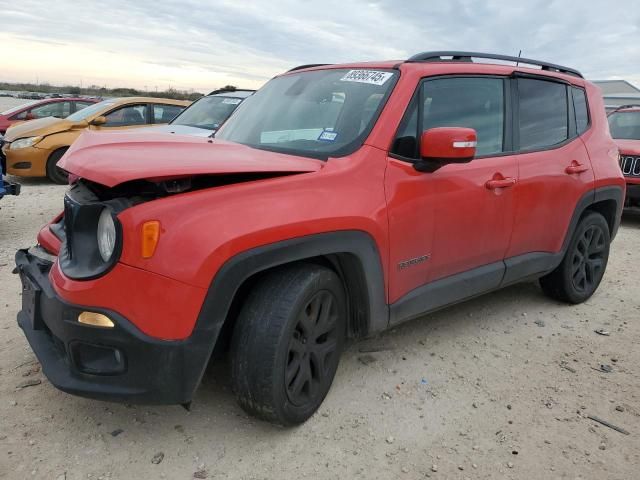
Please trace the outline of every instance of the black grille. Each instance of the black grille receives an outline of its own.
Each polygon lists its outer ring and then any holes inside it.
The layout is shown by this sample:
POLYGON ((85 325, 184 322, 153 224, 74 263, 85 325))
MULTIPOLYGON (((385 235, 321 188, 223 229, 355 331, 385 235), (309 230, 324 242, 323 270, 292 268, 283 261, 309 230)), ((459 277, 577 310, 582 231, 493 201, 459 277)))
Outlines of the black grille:
POLYGON ((640 177, 640 156, 630 155, 620 154, 620 165, 624 176, 629 177, 640 177))
POLYGON ((73 225, 75 214, 78 208, 76 203, 72 201, 68 195, 65 195, 64 202, 64 214, 63 218, 65 235, 66 239, 66 248, 68 257, 70 260, 72 256, 73 246, 73 225))

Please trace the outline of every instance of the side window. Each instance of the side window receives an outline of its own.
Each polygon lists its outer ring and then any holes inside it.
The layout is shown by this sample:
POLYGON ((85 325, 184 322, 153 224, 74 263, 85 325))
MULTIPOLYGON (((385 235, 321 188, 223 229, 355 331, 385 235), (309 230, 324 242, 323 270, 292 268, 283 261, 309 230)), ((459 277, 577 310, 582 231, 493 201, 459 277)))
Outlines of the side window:
POLYGON ((391 152, 397 155, 408 158, 418 158, 418 108, 419 96, 415 96, 408 108, 397 132, 391 152))
POLYGON ((478 137, 477 156, 484 156, 504 152, 505 107, 504 92, 504 80, 497 78, 468 77, 470 78, 443 78, 423 81, 420 101, 416 96, 408 109, 398 131, 393 147, 391 152, 405 157, 417 158, 419 133, 425 130, 438 127, 459 127, 474 128, 478 137), (422 118, 419 118, 417 105, 422 100, 422 118))
POLYGON ((172 105, 155 104, 153 107, 154 119, 154 123, 169 123, 174 118, 182 111, 184 107, 172 105))
POLYGON ((91 105, 93 105, 93 103, 77 101, 76 103, 75 101, 75 111, 78 111, 83 109, 91 105))
POLYGON ((10 120, 25 120, 27 115, 29 112, 29 110, 25 110, 27 111, 20 112, 20 113, 15 115, 12 117, 10 117, 10 120))
POLYGON ((519 109, 519 136, 520 150, 527 150, 552 146, 567 140, 568 136, 568 120, 567 87, 563 84, 550 81, 518 78, 518 87, 519 109))
POLYGON ((61 118, 65 118, 71 114, 71 102, 55 102, 36 107, 30 110, 31 115, 35 118, 54 117, 61 118))
POLYGON ((575 87, 571 87, 572 96, 575 114, 576 125, 578 136, 587 130, 589 123, 589 119, 587 103, 585 91, 583 89, 575 87))
POLYGON ((105 116, 107 121, 103 126, 110 127, 128 126, 137 125, 143 125, 147 123, 146 118, 146 105, 140 104, 142 105, 129 105, 116 109, 105 116))

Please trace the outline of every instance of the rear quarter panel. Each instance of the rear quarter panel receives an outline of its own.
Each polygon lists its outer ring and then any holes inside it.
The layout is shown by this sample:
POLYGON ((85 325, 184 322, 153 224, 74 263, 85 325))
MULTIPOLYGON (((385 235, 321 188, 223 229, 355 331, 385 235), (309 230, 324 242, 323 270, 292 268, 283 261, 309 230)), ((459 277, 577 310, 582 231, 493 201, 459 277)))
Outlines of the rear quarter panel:
POLYGON ((620 169, 618 156, 619 152, 618 146, 611 137, 601 92, 595 85, 585 81, 585 87, 587 91, 591 124, 591 128, 581 136, 589 154, 595 177, 595 189, 610 186, 618 186, 625 190, 625 181, 620 169))

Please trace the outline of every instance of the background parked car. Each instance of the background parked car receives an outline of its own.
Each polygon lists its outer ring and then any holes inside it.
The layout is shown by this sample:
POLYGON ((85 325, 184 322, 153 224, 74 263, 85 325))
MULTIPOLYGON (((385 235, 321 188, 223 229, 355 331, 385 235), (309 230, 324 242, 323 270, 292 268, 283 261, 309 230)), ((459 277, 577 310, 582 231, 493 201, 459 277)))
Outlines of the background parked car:
POLYGON ((618 145, 620 153, 620 164, 626 183, 626 198, 625 205, 628 207, 640 207, 640 104, 636 105, 627 105, 619 107, 610 113, 608 117, 611 136, 613 137, 618 145))
POLYGON ((4 134, 9 127, 18 122, 47 117, 51 117, 64 118, 90 105, 97 103, 98 99, 80 98, 51 98, 43 100, 28 102, 18 106, 11 108, 0 113, 0 133, 4 134))
POLYGON ((157 127, 151 127, 145 131, 194 135, 204 137, 209 136, 218 129, 221 124, 229 117, 244 100, 253 94, 256 90, 216 90, 196 101, 183 111, 166 125, 157 127))
POLYGON ((84 129, 101 130, 107 131, 120 128, 131 128, 160 123, 167 123, 191 103, 179 100, 145 97, 128 97, 124 98, 105 100, 72 114, 63 120, 53 117, 43 118, 9 128, 6 133, 2 150, 6 157, 7 173, 18 176, 39 177, 47 177, 56 183, 67 184, 67 174, 55 166, 68 148, 84 129))

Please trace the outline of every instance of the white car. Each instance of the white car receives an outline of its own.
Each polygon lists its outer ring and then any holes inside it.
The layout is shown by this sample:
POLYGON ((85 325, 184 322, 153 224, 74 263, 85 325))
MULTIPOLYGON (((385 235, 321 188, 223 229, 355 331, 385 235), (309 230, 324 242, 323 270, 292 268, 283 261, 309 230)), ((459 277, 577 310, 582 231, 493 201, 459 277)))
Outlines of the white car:
MULTIPOLYGON (((206 137, 212 135, 219 127, 235 110, 244 100, 253 94, 255 90, 216 90, 196 101, 171 120, 168 124, 145 128, 144 132, 173 133, 183 135, 192 135, 206 137)), ((136 129, 134 133, 140 133, 142 129, 136 129)))

